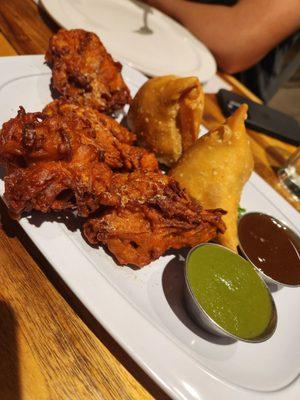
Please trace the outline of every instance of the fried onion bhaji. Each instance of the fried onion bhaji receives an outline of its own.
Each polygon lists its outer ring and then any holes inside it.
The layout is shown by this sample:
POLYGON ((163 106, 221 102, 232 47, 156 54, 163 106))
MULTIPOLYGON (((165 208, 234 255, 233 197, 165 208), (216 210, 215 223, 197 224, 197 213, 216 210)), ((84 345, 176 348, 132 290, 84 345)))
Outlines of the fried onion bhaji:
POLYGON ((159 172, 150 172, 137 171, 127 174, 115 174, 112 180, 115 199, 114 207, 107 209, 100 217, 91 219, 84 224, 84 235, 91 244, 105 244, 120 264, 130 264, 140 267, 145 266, 165 253, 169 248, 178 249, 186 246, 191 247, 197 244, 211 240, 220 232, 225 232, 225 226, 222 220, 223 210, 204 210, 181 190, 175 180, 159 172))
POLYGON ((170 248, 176 249, 186 246, 191 246, 213 239, 226 228, 222 220, 223 210, 204 210, 181 189, 174 179, 162 173, 158 168, 157 160, 153 154, 142 148, 134 146, 135 136, 107 115, 100 114, 97 110, 72 104, 65 100, 55 100, 40 113, 28 113, 21 107, 17 116, 3 125, 0 137, 0 162, 7 167, 4 198, 12 216, 18 219, 24 211, 38 210, 42 212, 61 211, 67 209, 76 210, 79 216, 88 218, 83 227, 85 237, 89 243, 105 245, 120 263, 142 267, 157 258, 170 248))
POLYGON ((86 216, 99 208, 100 204, 105 203, 106 192, 109 186, 114 171, 128 171, 137 169, 150 170, 158 170, 157 160, 154 155, 141 148, 131 145, 135 139, 134 135, 111 118, 93 109, 82 107, 69 103, 64 100, 56 100, 45 108, 42 113, 27 113, 21 107, 16 117, 3 124, 0 140, 0 161, 8 166, 8 174, 5 178, 5 200, 12 215, 18 218, 25 211, 38 210, 43 212, 56 211, 69 208, 78 210, 79 215, 86 216))
POLYGON ((49 42, 49 48, 46 53, 45 60, 52 70, 52 80, 51 85, 56 93, 78 104, 89 106, 107 114, 111 114, 130 102, 131 98, 129 90, 122 77, 121 72, 122 66, 119 62, 115 62, 105 48, 96 34, 79 29, 69 30, 60 29, 57 34, 53 35, 49 42))

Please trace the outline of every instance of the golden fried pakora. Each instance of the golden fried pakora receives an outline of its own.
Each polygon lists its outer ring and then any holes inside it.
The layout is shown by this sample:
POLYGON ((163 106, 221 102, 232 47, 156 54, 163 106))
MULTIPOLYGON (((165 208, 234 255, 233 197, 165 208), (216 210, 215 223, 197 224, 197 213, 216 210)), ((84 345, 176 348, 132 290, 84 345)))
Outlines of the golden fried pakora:
POLYGON ((23 211, 29 211, 35 209, 45 212, 60 210, 64 208, 76 208, 79 214, 85 216, 97 209, 101 203, 101 195, 105 194, 114 171, 128 171, 137 169, 152 170, 157 170, 158 166, 155 156, 144 149, 130 145, 136 139, 134 135, 111 118, 98 112, 94 109, 78 106, 62 100, 56 100, 45 108, 42 113, 27 113, 21 107, 17 116, 3 125, 0 137, 0 161, 8 167, 8 174, 5 178, 5 184, 6 188, 4 197, 12 215, 18 218, 23 211))
POLYGON ((161 255, 168 249, 194 245, 211 239, 224 230, 222 219, 222 210, 205 211, 185 194, 173 179, 159 171, 155 156, 144 149, 133 145, 136 136, 108 116, 101 114, 97 110, 72 104, 65 100, 57 100, 49 104, 41 113, 26 113, 24 109, 20 108, 18 115, 4 124, 0 136, 0 162, 7 167, 4 198, 12 215, 18 219, 24 211, 39 210, 43 213, 68 209, 77 210, 78 215, 92 218, 84 223, 84 235, 91 244, 105 244, 121 264, 133 264, 139 267, 147 264, 161 255))
POLYGON ((131 98, 129 90, 122 77, 121 72, 122 67, 120 63, 114 61, 111 56, 107 51, 96 34, 79 29, 67 30, 61 29, 58 33, 52 36, 49 42, 49 47, 46 53, 45 59, 52 70, 52 78, 51 87, 55 93, 68 99, 80 105, 85 105, 106 113, 111 114, 130 102, 131 98))
POLYGON ((83 229, 86 239, 93 244, 105 244, 120 264, 131 264, 140 267, 148 264, 162 255, 169 249, 178 249, 184 247, 191 247, 197 244, 211 240, 220 232, 224 232, 225 228, 222 218, 223 210, 215 210, 205 211, 194 201, 190 199, 173 179, 159 172, 148 172, 136 171, 128 174, 116 174, 112 180, 112 186, 116 201, 113 207, 108 208, 101 216, 88 220, 84 225, 83 229))

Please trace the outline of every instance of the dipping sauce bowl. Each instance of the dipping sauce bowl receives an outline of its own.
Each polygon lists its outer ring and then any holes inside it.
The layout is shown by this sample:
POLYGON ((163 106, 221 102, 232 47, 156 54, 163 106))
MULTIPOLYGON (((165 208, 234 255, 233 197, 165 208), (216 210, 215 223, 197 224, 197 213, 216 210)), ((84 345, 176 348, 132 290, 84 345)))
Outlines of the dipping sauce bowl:
POLYGON ((239 220, 238 225, 239 247, 243 255, 251 262, 267 283, 274 283, 278 285, 289 286, 300 286, 300 237, 283 222, 269 215, 258 212, 251 212, 243 215, 239 220))
POLYGON ((273 335, 277 324, 277 314, 276 307, 268 287, 249 261, 221 245, 210 243, 198 245, 189 251, 185 265, 185 301, 187 309, 194 321, 200 326, 211 333, 221 336, 229 337, 238 340, 255 343, 265 341, 273 335))

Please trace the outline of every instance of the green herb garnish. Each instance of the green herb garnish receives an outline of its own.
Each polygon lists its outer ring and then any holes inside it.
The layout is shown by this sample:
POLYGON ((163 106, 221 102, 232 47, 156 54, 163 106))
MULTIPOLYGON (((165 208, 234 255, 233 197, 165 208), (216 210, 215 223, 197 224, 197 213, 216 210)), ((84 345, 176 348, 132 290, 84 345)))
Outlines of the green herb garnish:
POLYGON ((246 211, 246 209, 241 207, 239 204, 238 209, 238 218, 240 218, 246 211))

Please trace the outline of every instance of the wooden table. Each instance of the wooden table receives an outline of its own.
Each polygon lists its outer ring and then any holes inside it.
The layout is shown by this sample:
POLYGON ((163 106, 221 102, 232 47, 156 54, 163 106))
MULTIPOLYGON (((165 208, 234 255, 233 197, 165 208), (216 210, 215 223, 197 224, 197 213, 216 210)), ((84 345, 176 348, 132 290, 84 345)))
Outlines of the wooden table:
MULTIPOLYGON (((5 207, 1 201, 0 206, 2 225, 0 232, 0 400, 89 399, 168 399, 167 395, 149 378, 96 321, 66 286, 24 233, 18 224, 9 219, 5 207)), ((0 0, 0 56, 44 53, 50 36, 59 28, 30 0, 0 0)), ((249 131, 252 142, 256 171, 300 211, 300 202, 295 202, 279 186, 275 171, 295 148, 262 134, 249 131)), ((214 95, 206 95, 205 123, 209 128, 224 119, 214 95)), ((260 101, 233 78, 226 75, 221 75, 238 91, 260 101)))

